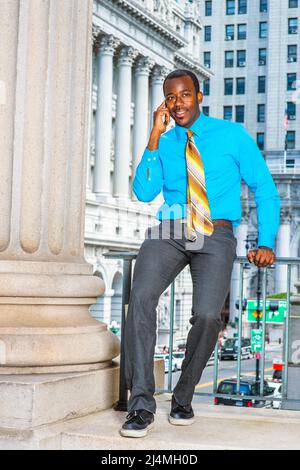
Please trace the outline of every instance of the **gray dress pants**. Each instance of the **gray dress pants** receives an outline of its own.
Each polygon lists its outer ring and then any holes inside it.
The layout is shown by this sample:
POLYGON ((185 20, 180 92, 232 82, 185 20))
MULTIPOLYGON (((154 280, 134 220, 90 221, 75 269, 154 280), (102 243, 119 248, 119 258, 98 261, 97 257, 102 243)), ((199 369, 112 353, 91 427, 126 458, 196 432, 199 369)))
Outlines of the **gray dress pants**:
MULTIPOLYGON (((191 244, 183 233, 178 238, 178 224, 183 227, 179 219, 172 223, 169 237, 165 238, 159 236, 153 239, 153 227, 147 228, 147 233, 136 260, 125 328, 125 373, 127 386, 130 391, 128 411, 143 409, 156 413, 154 371, 154 357, 156 338, 156 309, 161 295, 184 268, 189 263, 193 287, 192 308, 191 317, 189 321, 192 325, 188 333, 185 356, 179 380, 173 392, 177 402, 183 406, 191 403, 195 387, 199 382, 203 371, 213 351, 222 327, 221 311, 230 288, 231 275, 236 252, 237 241, 231 227, 215 226, 212 236, 201 235, 203 242, 202 247, 190 249, 191 244)), ((164 221, 154 228, 160 231, 164 221)))

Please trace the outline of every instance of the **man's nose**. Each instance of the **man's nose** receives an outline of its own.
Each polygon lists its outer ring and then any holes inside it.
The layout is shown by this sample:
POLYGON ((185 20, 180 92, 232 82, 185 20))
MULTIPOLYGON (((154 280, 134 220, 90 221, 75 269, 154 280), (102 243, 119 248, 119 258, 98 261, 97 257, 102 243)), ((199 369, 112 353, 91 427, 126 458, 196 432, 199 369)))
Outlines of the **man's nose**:
POLYGON ((176 96, 178 97, 175 97, 175 106, 179 104, 182 104, 183 102, 182 98, 180 96, 176 96))

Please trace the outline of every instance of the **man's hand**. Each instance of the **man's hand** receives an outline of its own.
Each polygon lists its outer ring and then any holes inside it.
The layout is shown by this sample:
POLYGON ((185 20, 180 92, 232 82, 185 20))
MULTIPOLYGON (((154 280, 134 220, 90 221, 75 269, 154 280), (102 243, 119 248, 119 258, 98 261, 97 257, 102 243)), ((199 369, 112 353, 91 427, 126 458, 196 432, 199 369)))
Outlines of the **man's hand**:
POLYGON ((169 125, 170 121, 170 113, 166 105, 165 99, 154 113, 153 116, 153 130, 156 130, 162 133, 166 132, 166 127, 169 125))
POLYGON ((247 257, 250 263, 254 262, 254 264, 258 267, 265 267, 270 266, 275 263, 276 258, 275 254, 271 248, 263 246, 259 247, 257 248, 259 249, 254 250, 250 250, 247 255, 247 257))

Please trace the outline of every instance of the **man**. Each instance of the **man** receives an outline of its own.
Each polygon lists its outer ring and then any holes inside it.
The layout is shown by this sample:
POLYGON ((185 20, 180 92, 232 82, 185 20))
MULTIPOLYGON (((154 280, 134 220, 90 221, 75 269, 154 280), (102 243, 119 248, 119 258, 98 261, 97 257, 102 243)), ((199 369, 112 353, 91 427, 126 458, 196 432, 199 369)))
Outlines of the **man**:
POLYGON ((124 437, 144 437, 153 426, 156 409, 153 364, 156 336, 156 308, 161 295, 185 266, 189 264, 193 285, 191 328, 188 335, 181 375, 173 392, 169 422, 175 425, 188 425, 193 423, 194 412, 191 405, 194 390, 211 355, 222 327, 220 313, 230 288, 230 282, 237 241, 233 233, 233 226, 239 225, 241 216, 240 187, 242 178, 254 193, 258 218, 258 248, 247 253, 248 259, 258 267, 269 266, 275 262, 274 245, 279 224, 280 210, 279 194, 263 158, 256 145, 242 125, 205 116, 199 109, 202 99, 197 77, 188 70, 176 70, 167 76, 163 86, 165 99, 154 114, 154 122, 149 141, 138 167, 133 183, 133 189, 139 201, 150 202, 163 190, 165 202, 158 212, 157 217, 163 223, 173 220, 170 235, 167 239, 148 236, 142 244, 136 261, 125 329, 125 368, 127 384, 131 393, 128 405, 128 414, 120 432, 124 437), (174 236, 179 226, 186 228, 186 236, 174 236), (166 132, 171 116, 175 122, 175 127, 166 132))

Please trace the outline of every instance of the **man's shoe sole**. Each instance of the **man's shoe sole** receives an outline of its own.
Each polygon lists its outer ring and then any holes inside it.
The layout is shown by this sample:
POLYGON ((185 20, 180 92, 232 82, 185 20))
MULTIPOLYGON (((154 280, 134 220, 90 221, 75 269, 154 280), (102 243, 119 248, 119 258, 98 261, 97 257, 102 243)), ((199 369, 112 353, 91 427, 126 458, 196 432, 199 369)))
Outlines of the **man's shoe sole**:
POLYGON ((154 426, 154 422, 151 423, 151 424, 147 426, 147 428, 140 430, 125 429, 121 428, 120 431, 119 430, 121 436, 126 437, 139 438, 144 437, 147 435, 148 431, 152 429, 154 426))
POLYGON ((185 419, 173 418, 173 417, 169 415, 168 419, 169 419, 170 424, 175 425, 182 426, 186 426, 191 425, 195 422, 194 417, 193 418, 185 419))

